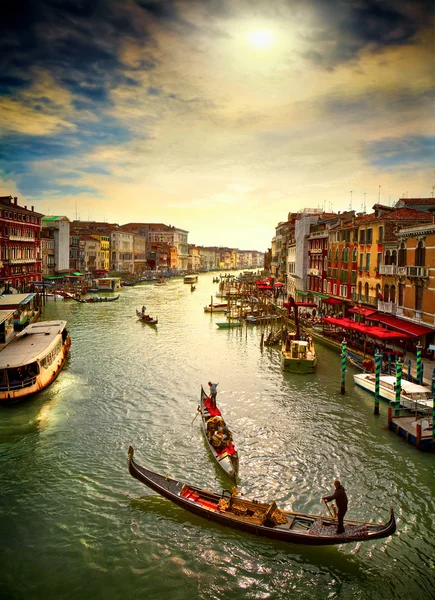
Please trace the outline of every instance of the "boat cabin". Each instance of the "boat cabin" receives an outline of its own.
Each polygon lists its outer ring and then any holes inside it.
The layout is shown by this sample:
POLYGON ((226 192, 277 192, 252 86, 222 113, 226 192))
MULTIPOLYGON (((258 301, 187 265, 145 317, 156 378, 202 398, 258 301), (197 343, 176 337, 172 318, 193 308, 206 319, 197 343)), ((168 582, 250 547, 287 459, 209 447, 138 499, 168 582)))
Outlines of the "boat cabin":
POLYGON ((24 294, 6 294, 0 297, 0 311, 7 310, 13 310, 13 326, 15 331, 20 331, 30 323, 34 318, 38 311, 36 301, 36 293, 24 294))
POLYGON ((8 309, 6 310, 0 310, 0 345, 5 344, 10 340, 12 336, 14 331, 13 314, 13 310, 8 309))
POLYGON ((95 280, 95 286, 92 286, 101 291, 116 291, 121 289, 121 278, 115 277, 106 277, 100 278, 95 280))

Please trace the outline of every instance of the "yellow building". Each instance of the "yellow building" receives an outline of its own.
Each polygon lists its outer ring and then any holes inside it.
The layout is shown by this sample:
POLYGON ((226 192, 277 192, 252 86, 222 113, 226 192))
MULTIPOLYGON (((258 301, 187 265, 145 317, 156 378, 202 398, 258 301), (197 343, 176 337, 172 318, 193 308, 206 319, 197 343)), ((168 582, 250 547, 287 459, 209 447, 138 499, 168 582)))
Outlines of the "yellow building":
POLYGON ((92 234, 92 237, 100 242, 99 254, 98 261, 100 265, 99 269, 109 271, 110 265, 110 236, 104 235, 92 234))

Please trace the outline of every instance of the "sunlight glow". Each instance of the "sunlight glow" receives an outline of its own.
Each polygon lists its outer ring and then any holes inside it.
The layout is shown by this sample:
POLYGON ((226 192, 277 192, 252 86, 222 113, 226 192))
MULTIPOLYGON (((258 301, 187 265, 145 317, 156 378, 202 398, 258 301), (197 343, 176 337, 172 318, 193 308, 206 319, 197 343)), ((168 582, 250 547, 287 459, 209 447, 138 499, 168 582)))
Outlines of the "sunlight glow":
POLYGON ((248 33, 246 37, 248 41, 254 48, 262 50, 270 48, 275 42, 275 37, 274 33, 269 30, 255 30, 248 33))

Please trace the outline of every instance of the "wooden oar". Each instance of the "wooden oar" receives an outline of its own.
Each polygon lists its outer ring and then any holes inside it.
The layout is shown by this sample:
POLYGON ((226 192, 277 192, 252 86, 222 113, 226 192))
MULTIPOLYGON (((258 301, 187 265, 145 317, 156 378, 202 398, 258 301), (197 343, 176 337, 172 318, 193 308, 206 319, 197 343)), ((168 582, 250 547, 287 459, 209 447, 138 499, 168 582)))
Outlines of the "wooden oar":
POLYGON ((330 515, 332 519, 335 519, 336 517, 335 511, 332 510, 327 500, 324 500, 324 502, 330 515))
POLYGON ((197 413, 193 420, 192 421, 191 425, 192 423, 193 425, 193 423, 196 419, 197 417, 201 412, 200 406, 198 405, 197 409, 197 413))

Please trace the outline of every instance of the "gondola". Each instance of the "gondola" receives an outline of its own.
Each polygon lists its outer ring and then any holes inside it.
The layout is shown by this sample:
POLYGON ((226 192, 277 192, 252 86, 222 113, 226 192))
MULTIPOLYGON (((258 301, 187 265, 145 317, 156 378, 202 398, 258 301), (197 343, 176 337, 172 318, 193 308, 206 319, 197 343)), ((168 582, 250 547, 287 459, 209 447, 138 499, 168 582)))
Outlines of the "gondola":
POLYGON ((112 302, 118 300, 120 297, 119 293, 118 295, 111 297, 107 296, 103 297, 92 297, 84 299, 85 304, 86 303, 95 303, 108 302, 112 302))
POLYGON ((239 463, 238 454, 233 443, 231 442, 228 447, 222 450, 217 450, 212 444, 207 435, 207 421, 214 416, 222 417, 220 410, 216 407, 215 409, 211 408, 211 401, 201 385, 200 406, 197 408, 201 415, 202 428, 207 445, 209 448, 212 455, 218 464, 226 473, 230 477, 235 480, 237 479, 239 463))
POLYGON ((309 545, 332 545, 353 542, 369 541, 390 536, 396 531, 395 512, 391 509, 390 520, 384 524, 378 524, 347 520, 344 521, 345 531, 341 534, 336 534, 337 522, 331 517, 278 510, 275 502, 268 504, 241 499, 228 490, 224 490, 220 494, 198 488, 167 477, 140 466, 134 460, 134 449, 130 446, 128 453, 128 466, 130 474, 135 478, 172 502, 192 513, 223 525, 249 533, 286 542, 309 545))
POLYGON ((158 317, 154 318, 147 314, 136 309, 136 314, 139 319, 144 323, 151 324, 149 325, 154 325, 158 324, 158 317))

